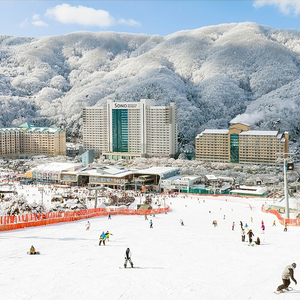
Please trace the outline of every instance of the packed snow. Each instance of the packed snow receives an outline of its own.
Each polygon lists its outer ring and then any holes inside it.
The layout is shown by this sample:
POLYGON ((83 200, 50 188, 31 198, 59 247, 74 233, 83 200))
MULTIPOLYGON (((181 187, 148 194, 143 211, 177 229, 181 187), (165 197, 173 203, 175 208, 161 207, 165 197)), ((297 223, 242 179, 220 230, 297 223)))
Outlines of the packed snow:
MULTIPOLYGON (((170 212, 153 216, 134 216, 112 215, 111 219, 100 217, 89 219, 91 226, 87 232, 86 228, 87 220, 9 231, 0 233, 1 244, 0 251, 1 258, 0 289, 1 299, 44 300, 70 299, 74 300, 97 299, 203 299, 207 300, 242 299, 262 300, 269 299, 299 299, 300 288, 292 282, 293 291, 277 295, 273 293, 281 282, 281 274, 285 266, 294 262, 299 263, 299 254, 300 244, 298 227, 288 227, 287 233, 283 231, 283 226, 276 222, 276 226, 272 226, 275 216, 261 212, 261 205, 272 200, 250 198, 179 195, 175 197, 167 197, 166 204, 170 205, 170 212), (254 231, 254 241, 259 236, 261 240, 261 245, 248 246, 248 235, 245 242, 241 241, 240 220, 254 231), (123 269, 125 251, 129 246, 131 250, 134 268, 123 269), (108 230, 113 234, 104 246, 99 246, 99 237, 102 232, 108 230), (32 244, 42 255, 26 255, 32 244), (261 229, 262 219, 266 227, 264 235, 261 229), (150 228, 149 220, 153 220, 153 229, 150 228), (212 224, 215 219, 218 224, 216 228, 212 224), (184 226, 180 225, 180 220, 184 221, 184 226), (232 222, 236 225, 232 231, 232 222)), ((299 272, 296 267, 295 278, 299 280, 299 272)))

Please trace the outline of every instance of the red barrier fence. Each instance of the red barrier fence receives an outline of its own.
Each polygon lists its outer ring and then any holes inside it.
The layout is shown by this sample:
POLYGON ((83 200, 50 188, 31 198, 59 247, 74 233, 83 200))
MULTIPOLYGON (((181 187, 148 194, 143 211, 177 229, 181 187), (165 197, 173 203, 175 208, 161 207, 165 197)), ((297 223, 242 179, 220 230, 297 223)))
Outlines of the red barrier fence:
POLYGON ((56 212, 38 213, 31 213, 19 215, 9 216, 0 216, 0 231, 5 231, 23 228, 36 226, 40 226, 52 224, 56 224, 62 222, 70 222, 93 217, 113 215, 146 215, 164 213, 170 210, 168 205, 167 207, 148 210, 144 210, 140 209, 139 210, 122 208, 101 208, 91 209, 76 211, 56 212))
POLYGON ((263 205, 261 211, 268 213, 271 213, 277 216, 278 219, 281 225, 287 224, 289 226, 300 226, 300 220, 299 218, 295 219, 283 218, 281 214, 279 214, 277 210, 271 209, 265 209, 263 205))

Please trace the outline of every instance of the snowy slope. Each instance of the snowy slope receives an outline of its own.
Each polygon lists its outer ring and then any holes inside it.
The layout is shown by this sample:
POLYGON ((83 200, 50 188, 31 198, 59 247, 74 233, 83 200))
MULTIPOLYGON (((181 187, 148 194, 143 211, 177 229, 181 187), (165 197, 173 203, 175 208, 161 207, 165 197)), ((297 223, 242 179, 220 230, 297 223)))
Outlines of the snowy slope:
MULTIPOLYGON (((274 219, 272 215, 260 212, 261 200, 233 198, 199 197, 189 198, 171 198, 167 201, 172 207, 171 213, 153 216, 154 228, 149 229, 149 221, 144 220, 144 216, 112 216, 111 221, 105 217, 90 219, 91 225, 90 231, 85 230, 86 221, 82 221, 0 233, 1 244, 0 251, 1 261, 0 284, 1 298, 6 299, 54 300, 117 299, 178 299, 233 300, 250 299, 254 300, 275 299, 298 299, 300 291, 298 286, 291 284, 295 291, 277 296, 273 292, 281 282, 281 274, 285 266, 293 262, 299 263, 299 228, 288 228, 288 232, 283 232, 283 227, 278 224, 275 228, 271 226, 274 219), (239 221, 248 222, 256 237, 260 236, 263 245, 251 247, 241 242, 239 221), (122 269, 124 253, 127 247, 131 248, 133 261, 137 269, 122 269), (113 233, 106 246, 98 246, 98 237, 105 229, 113 233), (43 254, 39 256, 30 256, 26 254, 32 244, 43 254), (260 227, 262 219, 266 224, 266 234, 261 234, 260 227), (213 219, 218 220, 218 227, 214 228, 212 224, 213 219), (235 231, 230 230, 233 220, 236 225, 235 231), (184 219, 185 227, 179 224, 180 219, 184 219), (250 223, 250 216, 255 219, 250 223)), ((295 271, 295 278, 299 280, 299 272, 298 267, 295 271)))
POLYGON ((196 135, 205 128, 227 128, 229 122, 237 116, 247 113, 249 123, 255 128, 290 130, 294 139, 298 139, 297 132, 299 125, 294 123, 294 119, 299 119, 293 109, 298 108, 299 51, 300 32, 275 29, 251 23, 234 23, 177 32, 166 37, 108 32, 93 33, 87 32, 79 32, 61 36, 45 37, 38 39, 0 36, 0 108, 4 112, 0 117, 0 126, 18 125, 26 120, 41 125, 53 124, 66 127, 69 135, 80 135, 80 116, 82 107, 86 105, 104 105, 107 99, 113 99, 121 101, 138 101, 142 98, 154 98, 158 104, 166 104, 174 100, 179 108, 179 130, 182 143, 193 143, 196 135), (284 99, 288 99, 288 112, 294 112, 283 122, 277 123, 278 115, 285 112, 284 99), (272 101, 273 109, 269 109, 268 103, 272 101))

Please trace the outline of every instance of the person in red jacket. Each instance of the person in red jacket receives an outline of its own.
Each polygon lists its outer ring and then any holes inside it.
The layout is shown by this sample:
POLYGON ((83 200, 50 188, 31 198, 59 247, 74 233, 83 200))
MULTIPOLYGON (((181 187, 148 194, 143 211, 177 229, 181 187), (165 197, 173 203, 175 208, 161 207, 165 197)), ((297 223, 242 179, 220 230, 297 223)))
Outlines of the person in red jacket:
POLYGON ((294 281, 295 284, 297 284, 297 282, 295 278, 294 277, 294 270, 296 267, 296 263, 292 263, 291 265, 286 266, 282 274, 282 278, 283 284, 279 286, 278 285, 277 291, 280 291, 284 289, 288 289, 288 288, 290 284, 291 283, 290 278, 294 281))

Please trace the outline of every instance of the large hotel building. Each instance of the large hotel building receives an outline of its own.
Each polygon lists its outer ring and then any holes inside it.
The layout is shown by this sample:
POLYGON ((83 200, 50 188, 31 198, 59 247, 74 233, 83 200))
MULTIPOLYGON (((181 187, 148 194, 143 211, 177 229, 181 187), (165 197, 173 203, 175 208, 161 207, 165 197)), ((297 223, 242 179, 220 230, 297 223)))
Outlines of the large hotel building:
POLYGON ((177 108, 173 102, 168 106, 155 106, 154 100, 148 99, 141 99, 140 102, 115 102, 108 99, 106 107, 87 107, 83 108, 83 136, 84 150, 94 150, 95 156, 103 155, 108 158, 116 159, 123 158, 132 158, 138 156, 165 156, 172 157, 178 152, 177 135, 177 108))
POLYGON ((36 127, 31 125, 31 124, 27 122, 15 128, 0 128, 0 157, 7 158, 17 158, 21 156, 29 156, 44 155, 51 156, 66 155, 66 135, 65 131, 59 128, 41 127, 36 127))
POLYGON ((195 144, 195 158, 201 160, 215 162, 238 163, 261 164, 268 164, 273 165, 277 163, 278 158, 283 157, 283 154, 287 154, 289 150, 288 146, 289 140, 289 136, 288 132, 280 133, 277 131, 262 131, 252 130, 249 125, 241 123, 231 124, 230 129, 206 129, 196 137, 195 144))

